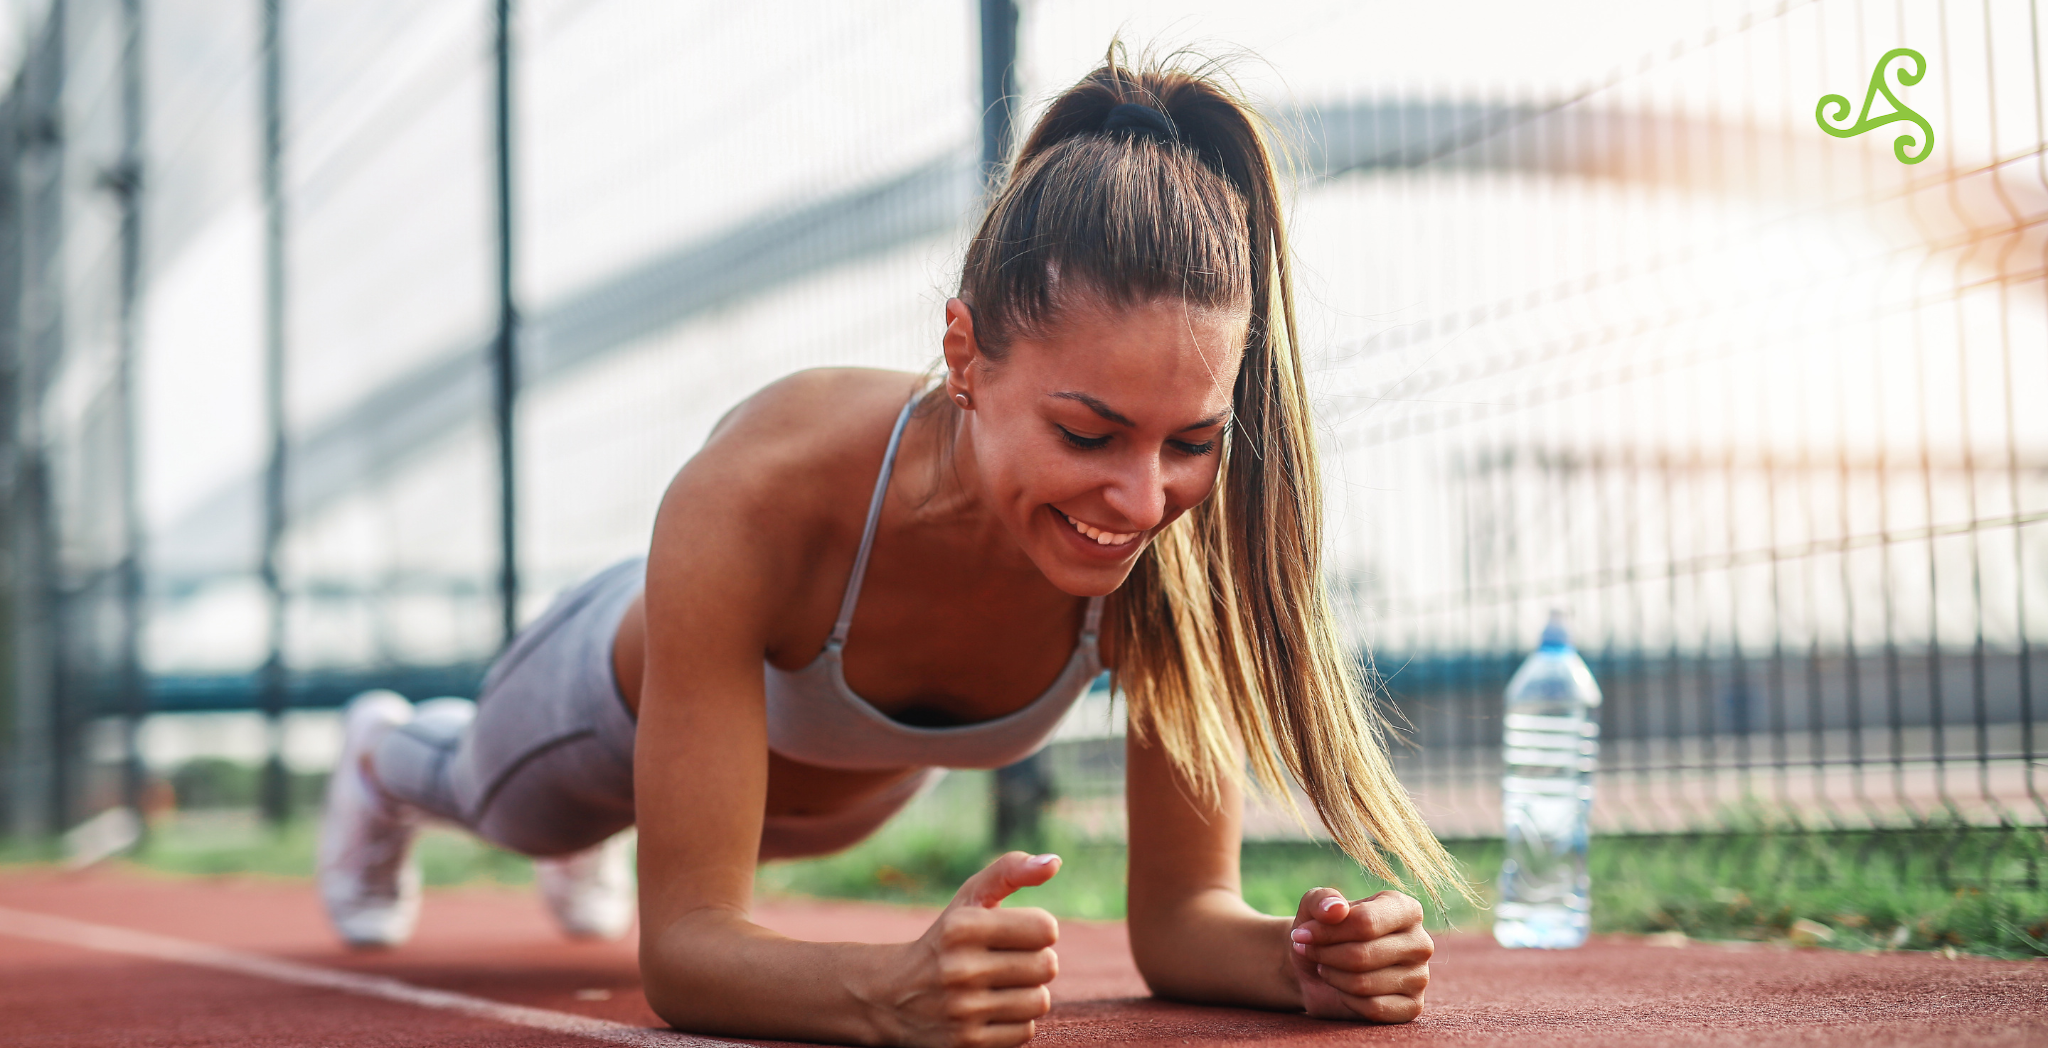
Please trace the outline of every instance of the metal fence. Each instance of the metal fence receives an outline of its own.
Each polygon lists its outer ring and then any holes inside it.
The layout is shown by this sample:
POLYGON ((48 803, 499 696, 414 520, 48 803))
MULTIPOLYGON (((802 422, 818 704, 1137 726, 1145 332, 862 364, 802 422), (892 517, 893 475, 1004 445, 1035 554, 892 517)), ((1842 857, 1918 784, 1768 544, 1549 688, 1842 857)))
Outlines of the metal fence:
MULTIPOLYGON (((1302 115, 1310 167, 1293 217, 1329 329, 1318 374, 1337 481, 1338 588, 1406 740, 1396 764, 1442 836, 1499 835, 1502 689, 1552 607, 1564 609, 1605 693, 1595 830, 1614 835, 1823 832, 1917 849, 2025 839, 2036 861, 2047 815, 2037 732, 2048 430, 2029 405, 2048 380, 2048 159, 2043 150, 2043 21, 2035 4, 1820 4, 1755 9, 1680 37, 1568 95, 1437 100, 1373 93, 1302 115), (1933 125, 1931 156, 1905 165, 1891 151, 1904 122, 1855 143, 1822 134, 1813 110, 1823 92, 1860 97, 1879 55, 1906 44, 1924 52, 1925 78, 1898 94, 1933 125)), ((1062 812, 1083 833, 1116 836, 1119 751, 1101 739, 1073 739, 1051 758, 1067 787, 1062 812)), ((1294 833, 1270 805, 1253 813, 1252 832, 1294 833)), ((2039 877, 2033 860, 1954 875, 2039 877)))
MULTIPOLYGON (((567 581, 641 545, 663 482, 727 405, 779 373, 828 362, 921 368, 975 203, 1006 69, 1021 80, 1018 120, 1090 65, 1115 30, 1173 40, 1186 21, 1261 52, 1239 69, 1293 148, 1292 226, 1330 473, 1333 587, 1406 735, 1396 760, 1439 832, 1457 838, 1498 832, 1499 691, 1551 607, 1563 608, 1606 691, 1597 824, 1604 833, 1690 834, 1748 829, 2037 838, 2047 823, 2034 652, 2048 598, 2048 419, 2030 405, 2048 389, 2048 198, 2042 12, 2018 0, 1488 8, 1277 5, 1167 15, 1053 0, 1025 4, 1006 43, 1007 3, 730 10, 632 0, 492 4, 252 3, 236 17, 188 0, 60 0, 36 7, 7 106, 0 247, 10 605, 9 800, 16 829, 60 826, 118 798, 123 753, 86 746, 96 718, 119 740, 124 712, 256 706, 326 707, 368 682, 461 693, 499 641, 508 518, 521 618, 567 581), (1860 103, 1881 56, 1901 46, 1924 55, 1925 77, 1890 88, 1932 131, 1923 161, 1893 153, 1908 121, 1837 139, 1815 122, 1822 94, 1860 103), (494 383, 518 377, 517 408, 497 422, 494 383)), ((1119 727, 1103 695, 1077 709, 1046 758, 1055 816, 1086 837, 1121 836, 1119 727)), ((1262 807, 1254 834, 1299 832, 1262 807)))

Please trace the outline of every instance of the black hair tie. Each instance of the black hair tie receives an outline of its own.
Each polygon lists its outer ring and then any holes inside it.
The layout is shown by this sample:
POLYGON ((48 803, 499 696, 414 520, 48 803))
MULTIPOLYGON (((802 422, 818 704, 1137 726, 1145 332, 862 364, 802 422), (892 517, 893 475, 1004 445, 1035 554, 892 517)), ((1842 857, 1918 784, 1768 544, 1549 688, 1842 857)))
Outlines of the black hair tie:
POLYGON ((1103 132, 1125 131, 1133 137, 1150 137, 1166 143, 1178 142, 1177 129, 1169 116, 1156 108, 1136 103, 1122 103, 1110 108, 1103 124, 1103 132))

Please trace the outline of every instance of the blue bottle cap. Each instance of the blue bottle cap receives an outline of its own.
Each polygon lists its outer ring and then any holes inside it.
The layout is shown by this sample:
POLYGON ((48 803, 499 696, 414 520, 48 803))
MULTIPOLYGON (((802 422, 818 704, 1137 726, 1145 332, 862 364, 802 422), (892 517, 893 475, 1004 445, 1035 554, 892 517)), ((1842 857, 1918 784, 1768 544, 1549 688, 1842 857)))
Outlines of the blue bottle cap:
POLYGON ((1543 649, 1560 650, 1570 649, 1571 645, 1565 625, 1563 610, 1553 609, 1541 636, 1540 644, 1543 649))

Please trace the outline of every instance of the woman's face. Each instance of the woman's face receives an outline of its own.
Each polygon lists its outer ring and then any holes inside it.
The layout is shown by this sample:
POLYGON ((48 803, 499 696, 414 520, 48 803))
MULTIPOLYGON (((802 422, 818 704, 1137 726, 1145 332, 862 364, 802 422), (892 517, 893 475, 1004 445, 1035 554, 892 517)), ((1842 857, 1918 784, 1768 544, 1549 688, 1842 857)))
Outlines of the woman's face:
POLYGON ((1055 587, 1080 597, 1107 594, 1121 585, 1145 546, 1159 531, 1209 495, 1216 483, 1248 321, 1246 314, 1191 308, 1178 299, 1163 298, 1125 308, 1075 303, 1055 328, 1038 337, 1014 339, 1001 363, 982 356, 973 337, 971 312, 957 299, 947 303, 948 395, 965 392, 970 398, 960 452, 972 471, 965 475, 1019 546, 1055 587))

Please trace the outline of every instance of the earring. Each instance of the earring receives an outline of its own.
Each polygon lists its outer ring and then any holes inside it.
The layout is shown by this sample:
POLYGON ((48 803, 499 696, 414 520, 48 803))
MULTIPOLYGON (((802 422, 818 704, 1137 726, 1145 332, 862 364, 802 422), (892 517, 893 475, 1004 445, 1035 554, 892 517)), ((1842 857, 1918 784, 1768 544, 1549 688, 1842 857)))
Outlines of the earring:
POLYGON ((963 392, 953 394, 953 399, 962 410, 972 410, 972 404, 971 399, 968 394, 963 392))

